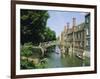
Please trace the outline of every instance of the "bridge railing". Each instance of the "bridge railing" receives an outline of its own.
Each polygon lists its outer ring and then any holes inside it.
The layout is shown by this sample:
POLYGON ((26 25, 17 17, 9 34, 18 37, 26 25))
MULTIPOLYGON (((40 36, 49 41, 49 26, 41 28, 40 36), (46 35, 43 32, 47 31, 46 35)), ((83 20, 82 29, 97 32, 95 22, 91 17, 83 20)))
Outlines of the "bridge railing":
POLYGON ((47 41, 49 42, 44 42, 39 44, 39 46, 44 47, 48 47, 54 45, 56 45, 57 42, 55 41, 47 41))

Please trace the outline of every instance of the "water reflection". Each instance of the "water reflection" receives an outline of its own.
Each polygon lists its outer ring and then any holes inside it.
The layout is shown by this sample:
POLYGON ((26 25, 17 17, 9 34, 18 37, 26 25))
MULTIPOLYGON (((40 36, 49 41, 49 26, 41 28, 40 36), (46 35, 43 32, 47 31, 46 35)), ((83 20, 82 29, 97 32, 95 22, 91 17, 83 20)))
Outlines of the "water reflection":
MULTIPOLYGON (((53 68, 66 67, 76 67, 88 65, 87 66, 90 64, 86 64, 85 61, 84 61, 81 59, 80 59, 74 55, 70 56, 71 55, 67 55, 61 54, 61 50, 60 50, 59 46, 55 46, 55 47, 54 51, 50 52, 48 52, 49 55, 48 60, 46 66, 46 68, 53 68)), ((89 59, 88 60, 89 62, 89 59)), ((86 59, 86 61, 87 61, 87 60, 86 59)))

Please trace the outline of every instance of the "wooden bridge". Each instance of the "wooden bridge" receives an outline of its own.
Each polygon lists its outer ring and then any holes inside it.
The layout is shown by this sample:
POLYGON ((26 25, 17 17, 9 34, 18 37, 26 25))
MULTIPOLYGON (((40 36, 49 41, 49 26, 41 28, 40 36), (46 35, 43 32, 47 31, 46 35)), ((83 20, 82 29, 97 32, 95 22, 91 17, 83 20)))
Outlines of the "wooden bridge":
POLYGON ((44 56, 44 54, 48 47, 56 45, 58 45, 58 41, 47 41, 49 42, 44 42, 39 44, 39 48, 40 48, 42 52, 42 56, 44 56))
POLYGON ((43 57, 44 55, 44 54, 48 47, 56 45, 60 44, 59 43, 59 42, 55 40, 56 41, 52 41, 44 42, 40 43, 39 46, 33 46, 33 48, 41 49, 42 55, 43 57))

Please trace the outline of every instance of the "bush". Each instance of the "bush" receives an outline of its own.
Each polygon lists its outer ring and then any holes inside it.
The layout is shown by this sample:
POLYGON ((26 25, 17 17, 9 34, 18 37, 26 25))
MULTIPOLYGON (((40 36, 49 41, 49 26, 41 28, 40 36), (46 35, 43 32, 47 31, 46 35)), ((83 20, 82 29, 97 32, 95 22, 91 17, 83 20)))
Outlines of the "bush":
POLYGON ((28 57, 32 55, 32 47, 33 47, 31 43, 26 43, 22 46, 21 47, 21 56, 25 56, 28 57))
POLYGON ((35 68, 35 65, 30 61, 25 60, 21 60, 21 69, 30 69, 35 68))

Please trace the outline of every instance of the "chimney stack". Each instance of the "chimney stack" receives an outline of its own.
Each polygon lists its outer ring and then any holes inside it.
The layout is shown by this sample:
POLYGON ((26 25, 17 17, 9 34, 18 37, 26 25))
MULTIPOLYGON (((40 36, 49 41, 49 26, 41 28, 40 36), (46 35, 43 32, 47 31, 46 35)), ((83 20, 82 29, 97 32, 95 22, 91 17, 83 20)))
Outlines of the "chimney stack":
POLYGON ((67 22, 67 33, 69 29, 69 22, 67 22))
POLYGON ((69 21, 67 24, 67 29, 69 29, 69 21))
POLYGON ((67 30, 67 27, 65 25, 64 27, 64 32, 68 31, 67 30))
POLYGON ((73 18, 73 27, 76 26, 76 18, 73 18))
POLYGON ((73 18, 73 32, 75 30, 76 22, 76 18, 73 18))

